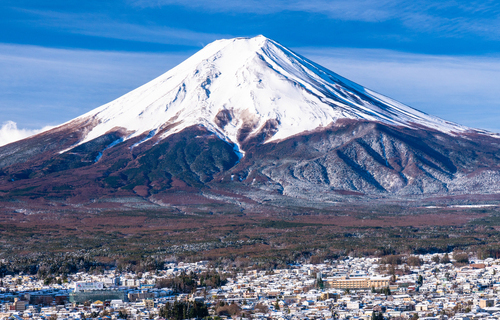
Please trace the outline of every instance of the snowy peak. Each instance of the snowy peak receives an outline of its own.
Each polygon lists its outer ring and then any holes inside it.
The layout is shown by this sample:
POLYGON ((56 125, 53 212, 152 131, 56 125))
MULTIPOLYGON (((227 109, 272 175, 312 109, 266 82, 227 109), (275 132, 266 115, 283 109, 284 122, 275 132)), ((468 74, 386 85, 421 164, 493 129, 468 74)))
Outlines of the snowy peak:
POLYGON ((19 190, 27 190, 26 197, 38 197, 47 193, 47 199, 70 196, 87 201, 96 197, 141 196, 155 203, 179 203, 179 198, 185 198, 189 208, 199 199, 203 207, 212 202, 243 203, 245 211, 264 199, 293 204, 290 210, 296 210, 296 198, 311 201, 337 201, 345 196, 354 202, 364 195, 372 199, 390 195, 399 200, 402 196, 428 195, 440 200, 443 195, 471 195, 499 195, 500 175, 500 161, 497 156, 499 140, 488 133, 470 129, 430 116, 369 90, 338 75, 293 52, 274 41, 260 37, 216 41, 168 72, 131 92, 66 124, 30 138, 0 148, 0 191, 11 193, 8 197, 18 197, 19 190), (234 198, 228 195, 236 185, 239 192, 234 198), (251 203, 241 198, 248 197, 251 203))
POLYGON ((161 139, 194 125, 202 125, 222 138, 239 146, 246 139, 265 130, 267 142, 285 139, 291 136, 330 125, 340 119, 377 121, 392 125, 411 127, 422 126, 448 133, 459 133, 470 129, 430 116, 356 84, 282 46, 278 43, 262 36, 252 38, 239 38, 215 41, 163 75, 119 98, 80 117, 81 121, 91 119, 95 124, 79 144, 92 140, 112 130, 119 128, 126 132, 124 140, 147 134, 146 140, 155 136, 161 139))

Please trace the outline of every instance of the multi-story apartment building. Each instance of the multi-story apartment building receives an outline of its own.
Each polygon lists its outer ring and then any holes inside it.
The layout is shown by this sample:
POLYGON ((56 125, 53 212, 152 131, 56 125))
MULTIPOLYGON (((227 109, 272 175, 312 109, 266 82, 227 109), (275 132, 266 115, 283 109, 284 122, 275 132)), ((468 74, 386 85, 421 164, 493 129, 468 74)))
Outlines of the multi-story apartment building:
POLYGON ((358 289, 377 288, 388 287, 390 282, 390 277, 385 278, 385 277, 370 278, 364 277, 356 277, 352 278, 342 277, 340 278, 330 278, 325 281, 326 287, 330 288, 343 289, 358 289))

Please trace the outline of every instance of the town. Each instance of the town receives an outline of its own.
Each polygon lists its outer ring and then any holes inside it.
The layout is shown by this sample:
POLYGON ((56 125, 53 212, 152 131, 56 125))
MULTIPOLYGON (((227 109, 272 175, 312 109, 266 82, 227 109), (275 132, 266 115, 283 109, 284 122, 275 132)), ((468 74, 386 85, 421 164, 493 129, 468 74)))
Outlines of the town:
POLYGON ((19 274, 2 276, 0 284, 0 319, 163 319, 205 318, 220 319, 411 319, 498 319, 500 315, 500 302, 497 295, 500 290, 500 259, 489 258, 480 260, 467 253, 374 257, 343 257, 336 260, 313 264, 292 264, 286 269, 260 270, 253 267, 215 266, 206 261, 191 263, 166 263, 164 269, 141 273, 121 272, 115 269, 105 270, 92 274, 83 272, 40 279, 36 276, 19 274))

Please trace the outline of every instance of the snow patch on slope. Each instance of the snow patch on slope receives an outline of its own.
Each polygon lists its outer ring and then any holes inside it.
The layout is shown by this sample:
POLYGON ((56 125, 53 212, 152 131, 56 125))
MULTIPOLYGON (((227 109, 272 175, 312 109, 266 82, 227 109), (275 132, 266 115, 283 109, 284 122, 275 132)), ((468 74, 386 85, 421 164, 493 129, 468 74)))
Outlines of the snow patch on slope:
POLYGON ((155 130, 151 130, 146 137, 142 139, 138 142, 134 144, 129 148, 132 149, 147 141, 153 137, 156 133, 156 128, 155 130))
POLYGON ((120 138, 114 141, 103 149, 98 155, 94 161, 94 162, 98 162, 102 156, 105 150, 109 149, 118 144, 124 141, 124 139, 122 138, 120 138))

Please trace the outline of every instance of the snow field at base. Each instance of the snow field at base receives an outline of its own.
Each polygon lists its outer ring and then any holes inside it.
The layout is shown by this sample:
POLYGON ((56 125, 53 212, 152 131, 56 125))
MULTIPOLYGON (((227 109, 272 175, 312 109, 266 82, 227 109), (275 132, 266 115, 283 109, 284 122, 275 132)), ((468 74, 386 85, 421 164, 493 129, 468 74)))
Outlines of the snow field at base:
POLYGON ((277 43, 262 36, 251 38, 238 38, 213 42, 174 68, 157 78, 113 101, 83 115, 77 119, 95 119, 98 123, 79 144, 84 143, 103 135, 114 128, 125 128, 130 134, 124 140, 149 133, 148 138, 158 134, 165 126, 173 126, 159 138, 164 138, 191 126, 202 125, 226 141, 235 143, 240 153, 244 153, 238 142, 238 132, 244 127, 255 133, 259 132, 268 120, 276 120, 278 124, 277 131, 268 141, 282 140, 294 135, 326 126, 341 118, 377 121, 393 125, 411 127, 415 124, 452 134, 466 131, 471 129, 423 113, 354 83, 296 54, 277 43), (232 119, 223 129, 214 122, 217 114, 224 109, 230 113, 232 119))

